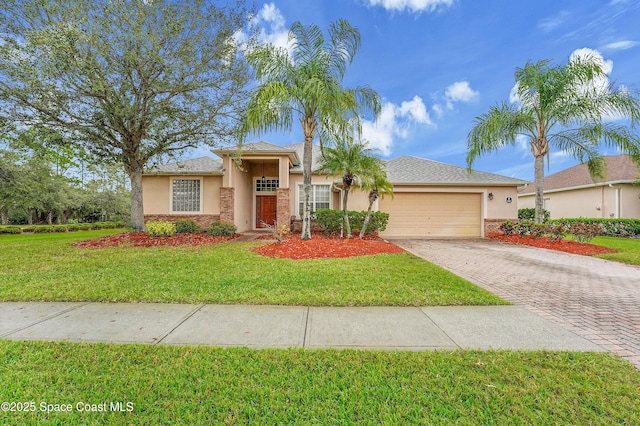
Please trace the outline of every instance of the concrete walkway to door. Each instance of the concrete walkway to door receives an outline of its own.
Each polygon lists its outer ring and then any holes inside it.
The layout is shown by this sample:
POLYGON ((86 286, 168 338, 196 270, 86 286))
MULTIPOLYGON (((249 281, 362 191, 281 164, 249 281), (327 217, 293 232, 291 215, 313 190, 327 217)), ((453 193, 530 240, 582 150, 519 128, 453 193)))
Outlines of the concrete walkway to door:
POLYGON ((524 307, 529 311, 548 319, 620 356, 640 368, 640 268, 595 258, 500 242, 488 239, 451 239, 447 240, 393 240, 395 244, 476 284, 511 302, 524 307))

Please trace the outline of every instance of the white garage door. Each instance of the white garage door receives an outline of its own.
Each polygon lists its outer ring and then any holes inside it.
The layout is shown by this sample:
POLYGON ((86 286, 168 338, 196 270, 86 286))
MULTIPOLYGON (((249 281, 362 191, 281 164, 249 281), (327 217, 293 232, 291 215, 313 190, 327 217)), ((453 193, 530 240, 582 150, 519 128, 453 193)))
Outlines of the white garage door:
POLYGON ((381 236, 390 237, 476 237, 481 236, 482 217, 481 210, 481 193, 396 193, 394 198, 387 197, 379 201, 379 210, 390 214, 388 226, 381 236))

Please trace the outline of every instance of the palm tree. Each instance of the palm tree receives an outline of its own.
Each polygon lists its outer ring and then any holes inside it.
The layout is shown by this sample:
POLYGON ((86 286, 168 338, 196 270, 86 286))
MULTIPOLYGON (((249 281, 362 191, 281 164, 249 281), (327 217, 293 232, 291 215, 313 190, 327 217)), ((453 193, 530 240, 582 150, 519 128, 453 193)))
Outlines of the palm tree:
POLYGON ((312 164, 312 145, 315 135, 319 133, 322 147, 323 135, 338 140, 340 134, 347 134, 351 128, 351 120, 355 119, 359 126, 360 115, 370 110, 376 117, 381 109, 379 95, 369 87, 343 88, 341 84, 345 72, 361 44, 359 31, 351 26, 346 20, 338 20, 330 25, 328 44, 322 32, 316 25, 304 26, 298 22, 293 24, 289 32, 289 39, 292 44, 291 51, 271 45, 259 46, 248 53, 248 62, 254 68, 259 84, 252 94, 241 130, 242 134, 280 130, 291 131, 294 115, 298 116, 304 133, 303 166, 304 212, 303 216, 302 239, 310 239, 310 199, 312 164), (328 132, 338 130, 332 137, 328 132))
POLYGON ((340 176, 342 180, 342 194, 343 218, 346 235, 347 238, 352 238, 348 214, 348 198, 351 187, 355 184, 372 176, 382 170, 382 160, 372 156, 375 151, 367 146, 367 142, 357 142, 354 138, 349 137, 336 141, 333 147, 323 146, 319 172, 336 176, 340 176))
POLYGON ((373 205, 379 197, 383 197, 388 194, 393 197, 393 185, 388 180, 384 168, 381 168, 368 179, 364 179, 360 186, 364 190, 369 189, 368 200, 369 198, 369 204, 366 216, 365 217, 362 228, 360 231, 359 238, 362 239, 365 234, 369 224, 373 205))
POLYGON ((504 102, 493 107, 486 113, 475 119, 474 126, 468 136, 468 147, 467 164, 470 169, 476 157, 509 145, 515 145, 518 136, 523 136, 528 140, 534 159, 536 194, 535 205, 537 222, 544 222, 543 204, 544 158, 549 155, 551 146, 570 154, 582 163, 586 161, 590 172, 594 177, 603 175, 605 165, 598 150, 601 141, 608 146, 614 146, 629 154, 635 161, 640 163, 640 146, 638 138, 629 128, 611 121, 609 117, 630 119, 633 126, 640 118, 640 101, 625 87, 614 88, 611 84, 598 84, 608 80, 601 61, 589 54, 583 58, 573 58, 564 66, 552 66, 547 59, 534 63, 530 61, 522 68, 518 68, 515 73, 516 87, 520 103, 504 102))

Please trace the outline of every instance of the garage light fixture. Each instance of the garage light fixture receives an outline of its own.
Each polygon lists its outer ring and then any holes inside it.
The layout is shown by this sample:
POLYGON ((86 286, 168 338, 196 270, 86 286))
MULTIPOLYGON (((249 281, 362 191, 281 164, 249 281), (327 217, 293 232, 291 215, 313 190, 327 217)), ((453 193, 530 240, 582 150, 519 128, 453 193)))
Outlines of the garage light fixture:
POLYGON ((489 192, 488 194, 488 198, 489 200, 493 200, 494 196, 492 192, 489 192))

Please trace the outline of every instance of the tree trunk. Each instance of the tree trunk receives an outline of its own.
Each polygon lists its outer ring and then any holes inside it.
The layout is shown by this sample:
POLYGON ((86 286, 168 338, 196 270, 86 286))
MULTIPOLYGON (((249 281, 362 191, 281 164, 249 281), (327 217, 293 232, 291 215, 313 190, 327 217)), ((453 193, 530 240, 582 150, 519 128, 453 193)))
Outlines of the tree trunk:
POLYGON ((352 237, 351 233, 351 229, 349 220, 347 204, 349 191, 349 188, 345 188, 343 191, 343 214, 345 230, 347 239, 351 239, 352 237))
POLYGON ((536 191, 535 200, 535 222, 540 223, 544 223, 544 155, 539 155, 535 157, 534 168, 534 174, 536 191))
POLYGON ((52 211, 48 211, 47 216, 47 223, 48 225, 52 225, 53 215, 52 211))
POLYGON ((142 167, 132 165, 133 170, 128 171, 131 185, 131 224, 133 229, 137 232, 145 232, 147 231, 144 219, 142 181, 142 167))
POLYGON ((312 168, 312 160, 313 148, 312 144, 317 124, 315 117, 311 116, 312 117, 305 117, 301 120, 305 138, 303 149, 303 188, 304 192, 301 240, 307 240, 311 239, 310 199, 312 168))
POLYGON ((8 224, 8 211, 4 209, 0 209, 0 222, 3 226, 4 225, 8 224))
POLYGON ((372 209, 372 207, 375 201, 375 199, 372 200, 370 196, 369 203, 367 213, 363 222, 363 225, 361 230, 360 231, 359 237, 361 240, 364 236, 368 227, 370 220, 372 209))

